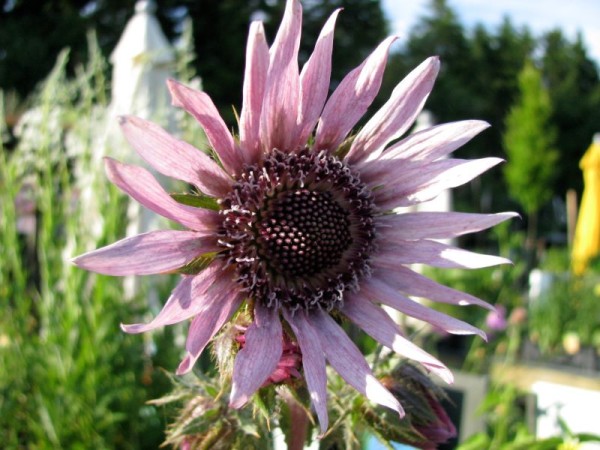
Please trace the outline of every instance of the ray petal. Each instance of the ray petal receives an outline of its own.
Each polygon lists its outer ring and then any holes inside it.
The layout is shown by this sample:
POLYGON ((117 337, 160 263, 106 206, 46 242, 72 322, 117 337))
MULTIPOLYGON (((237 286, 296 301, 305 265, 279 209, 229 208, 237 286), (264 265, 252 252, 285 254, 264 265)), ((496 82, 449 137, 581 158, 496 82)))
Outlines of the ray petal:
POLYGON ((496 310, 492 305, 480 299, 469 294, 438 283, 410 269, 389 260, 380 260, 374 257, 373 264, 378 277, 385 280, 388 284, 406 295, 429 299, 436 302, 452 304, 461 306, 472 305, 476 305, 491 310, 496 310))
POLYGON ((231 178, 207 155, 191 145, 172 136, 156 124, 133 116, 122 116, 119 120, 121 127, 128 142, 138 153, 145 160, 159 172, 166 176, 178 179, 194 185, 204 193, 213 196, 220 197, 228 192, 232 184, 231 178))
POLYGON ((370 154, 365 161, 359 163, 362 179, 366 182, 373 180, 393 180, 398 170, 398 166, 407 161, 431 162, 441 158, 445 157, 465 144, 482 131, 490 126, 487 122, 475 120, 465 120, 437 125, 412 134, 386 149, 381 155, 370 154))
POLYGON ((394 35, 384 40, 362 64, 353 70, 342 80, 325 105, 317 127, 314 149, 334 151, 342 142, 353 127, 365 113, 377 94, 380 88, 389 48, 396 39, 394 35))
POLYGON ((195 118, 202 127, 211 146, 214 149, 227 172, 232 175, 239 174, 243 165, 243 159, 240 151, 234 141, 233 137, 227 127, 210 97, 205 93, 186 86, 173 80, 168 80, 167 84, 172 96, 172 104, 177 107, 181 107, 195 118))
POLYGON ((194 365, 207 345, 215 335, 222 327, 230 319, 240 306, 242 299, 239 292, 230 289, 223 291, 215 291, 213 295, 209 295, 205 296, 206 301, 203 308, 197 312, 190 326, 186 343, 186 355, 180 364, 177 370, 177 375, 182 375, 191 371, 194 365))
MULTIPOLYGON (((231 290, 231 282, 223 276, 222 265, 217 263, 213 263, 197 275, 189 275, 183 276, 182 280, 176 287, 160 312, 152 321, 146 324, 132 324, 128 325, 122 324, 121 327, 126 333, 140 333, 145 332, 168 325, 179 323, 192 317, 204 308, 206 301, 211 298, 205 295, 212 286, 224 284, 221 288, 231 290)), ((209 295, 217 295, 218 293, 210 292, 209 295)))
POLYGON ((384 241, 424 239, 446 239, 480 231, 494 226, 511 218, 518 217, 518 213, 479 214, 455 212, 427 212, 423 211, 398 214, 391 214, 378 219, 379 230, 384 241))
POLYGON ((104 160, 106 172, 110 181, 135 200, 145 207, 166 218, 177 222, 193 230, 201 232, 212 233, 214 230, 219 218, 218 214, 213 211, 192 207, 180 204, 171 198, 149 172, 138 166, 124 164, 105 156, 104 160))
POLYGON ((399 83, 393 91, 389 99, 357 135, 346 158, 349 162, 355 164, 369 156, 377 158, 389 142, 403 135, 413 123, 423 106, 432 89, 439 70, 440 65, 438 57, 431 57, 424 61, 399 83))
POLYGON ((362 284, 360 292, 372 301, 385 304, 407 315, 435 326, 451 334, 464 335, 469 335, 476 334, 486 339, 485 333, 481 330, 467 323, 450 316, 427 307, 400 294, 384 281, 384 280, 374 277, 362 284))
POLYGON ((379 252, 376 258, 380 262, 388 264, 424 264, 436 267, 447 268, 459 268, 472 269, 488 267, 503 264, 513 264, 510 260, 499 256, 476 253, 435 241, 423 240, 416 241, 406 241, 386 242, 386 245, 379 252))
POLYGON ((197 257, 205 253, 217 250, 215 238, 203 236, 201 232, 183 231, 162 230, 154 231, 123 239, 112 244, 74 258, 73 263, 81 268, 103 274, 117 276, 158 274, 171 271, 182 267, 197 257))
POLYGON ((437 125, 410 135, 392 146, 381 155, 381 160, 406 159, 425 161, 432 161, 446 156, 457 149, 463 146, 478 134, 490 126, 488 122, 477 120, 465 120, 437 125))
POLYGON ((301 88, 300 123, 301 130, 299 140, 301 145, 306 142, 310 134, 313 130, 318 120, 326 100, 329 88, 331 71, 331 63, 335 23, 340 10, 338 8, 329 18, 325 24, 320 34, 312 54, 304 66, 300 75, 301 88))
POLYGON ((301 351, 304 374, 312 403, 319 419, 321 434, 325 433, 328 427, 327 394, 326 386, 327 382, 326 367, 325 357, 320 343, 319 336, 310 324, 305 312, 300 310, 296 312, 292 315, 283 309, 284 316, 292 329, 298 341, 301 351))
POLYGON ((380 343, 393 350, 397 353, 405 357, 419 362, 448 383, 452 383, 453 379, 451 371, 441 362, 404 337, 401 332, 398 326, 384 310, 358 294, 346 296, 344 305, 341 311, 351 320, 368 334, 380 343))
POLYGON ((266 81, 269 65, 269 50, 264 32, 263 24, 259 22, 251 22, 246 53, 246 63, 243 90, 243 102, 240 117, 240 144, 244 151, 243 156, 246 163, 253 164, 259 162, 262 149, 260 139, 260 120, 266 81))
POLYGON ((248 328, 245 335, 246 339, 245 345, 238 353, 234 362, 230 407, 239 408, 246 404, 249 399, 274 371, 282 355, 282 328, 280 319, 276 308, 268 308, 257 302, 254 309, 255 314, 254 321, 248 328))
POLYGON ((470 181, 491 168, 502 162, 501 158, 489 157, 473 160, 447 159, 426 163, 408 164, 404 161, 390 161, 389 166, 396 166, 395 179, 387 182, 383 181, 386 189, 379 189, 374 192, 377 205, 384 210, 395 207, 412 205, 433 199, 444 190, 460 186, 470 181))
POLYGON ((294 151, 298 145, 299 129, 297 122, 300 98, 300 82, 298 62, 298 57, 302 20, 302 7, 299 0, 288 0, 281 24, 270 51, 270 60, 261 115, 261 137, 265 150, 269 151, 274 148, 286 151, 294 151))
POLYGON ((314 324, 313 328, 320 336, 322 348, 328 361, 344 380, 362 394, 372 401, 397 411, 401 417, 405 414, 398 401, 375 377, 361 352, 341 328, 326 312, 318 311, 311 315, 311 320, 314 324))

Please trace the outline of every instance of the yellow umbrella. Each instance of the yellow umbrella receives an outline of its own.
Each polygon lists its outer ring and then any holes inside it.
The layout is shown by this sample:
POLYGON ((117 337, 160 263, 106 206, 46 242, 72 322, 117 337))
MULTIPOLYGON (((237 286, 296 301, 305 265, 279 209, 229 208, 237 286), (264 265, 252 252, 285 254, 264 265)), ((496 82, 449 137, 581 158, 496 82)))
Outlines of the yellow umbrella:
POLYGON ((589 262, 592 258, 600 253, 600 133, 596 133, 592 143, 584 155, 580 162, 580 167, 583 171, 584 183, 584 190, 581 202, 579 214, 575 231, 572 253, 572 270, 577 275, 581 275, 585 270, 589 262))

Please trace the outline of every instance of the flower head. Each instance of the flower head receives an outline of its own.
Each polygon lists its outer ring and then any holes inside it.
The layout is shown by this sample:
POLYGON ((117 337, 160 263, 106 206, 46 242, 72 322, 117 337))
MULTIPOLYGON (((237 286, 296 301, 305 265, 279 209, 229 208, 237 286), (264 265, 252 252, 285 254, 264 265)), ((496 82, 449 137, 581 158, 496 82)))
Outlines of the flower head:
POLYGON ((409 363, 404 362, 400 364, 387 376, 380 381, 401 401, 405 404, 410 414, 412 432, 408 433, 401 441, 424 450, 435 449, 440 445, 457 436, 457 430, 442 405, 442 400, 447 398, 445 393, 436 385, 420 370, 409 363))
POLYGON ((486 316, 485 323, 487 328, 492 331, 501 331, 505 330, 507 326, 506 313, 506 308, 502 305, 498 305, 495 310, 489 311, 486 316))
POLYGON ((198 193, 177 197, 168 195, 146 169, 105 159, 109 179, 142 205, 188 228, 184 231, 166 230, 137 235, 74 259, 79 267, 110 275, 141 275, 178 271, 183 277, 158 315, 148 324, 123 325, 125 332, 138 333, 191 319, 184 358, 177 371, 182 374, 191 370, 198 357, 222 326, 242 313, 252 319, 234 361, 230 405, 239 409, 280 368, 286 336, 292 334, 300 349, 303 375, 323 432, 328 426, 325 365, 327 361, 347 382, 370 399, 404 414, 398 400, 374 377, 366 360, 338 323, 340 319, 349 319, 378 341, 451 382, 452 374, 442 363, 410 342, 380 305, 387 305, 450 333, 486 335, 475 327, 417 303, 409 296, 418 296, 445 303, 488 305, 481 300, 439 284, 409 269, 408 264, 421 263, 437 266, 475 268, 507 263, 503 258, 464 251, 435 241, 485 229, 513 216, 509 213, 492 215, 440 212, 394 214, 392 209, 429 200, 445 189, 463 184, 500 162, 496 157, 468 161, 443 158, 489 126, 481 121, 465 121, 441 125, 415 133, 390 145, 405 134, 421 110, 439 70, 438 57, 429 58, 399 83, 388 101, 353 138, 348 134, 367 110, 379 89, 392 37, 384 41, 328 95, 334 26, 338 11, 334 12, 325 24, 310 58, 300 71, 297 61, 303 10, 298 0, 288 0, 281 26, 270 49, 259 21, 250 26, 238 139, 231 134, 208 95, 172 81, 168 82, 174 104, 194 116, 203 128, 216 157, 210 157, 149 122, 131 116, 120 120, 127 141, 156 171, 194 185, 198 193))

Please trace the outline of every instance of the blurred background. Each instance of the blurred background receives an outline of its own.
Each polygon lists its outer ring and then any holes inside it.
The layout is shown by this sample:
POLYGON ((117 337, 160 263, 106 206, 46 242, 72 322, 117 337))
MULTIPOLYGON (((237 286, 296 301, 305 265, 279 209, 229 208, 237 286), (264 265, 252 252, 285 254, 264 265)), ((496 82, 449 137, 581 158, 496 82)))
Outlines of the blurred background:
MULTIPOLYGON (((173 385, 165 372, 177 366, 183 346, 177 326, 146 336, 126 336, 118 324, 146 320, 156 312, 172 287, 175 279, 124 280, 94 275, 71 267, 69 258, 132 233, 157 227, 157 219, 139 210, 105 180, 100 159, 105 155, 136 161, 115 127, 115 115, 131 113, 153 119, 201 149, 206 147, 201 130, 189 118, 168 107, 163 81, 170 76, 207 91, 232 129, 235 125, 235 109, 240 107, 247 30, 250 20, 264 20, 268 39, 272 40, 283 11, 283 0, 160 1, 110 0, 4 0, 0 2, 0 438, 3 448, 70 449, 158 449, 171 416, 170 409, 147 402, 167 394, 173 385)), ((422 269, 425 275, 498 305, 496 315, 468 307, 437 307, 483 328, 491 335, 489 344, 473 338, 445 336, 418 323, 405 323, 417 342, 452 366, 458 374, 448 407, 459 424, 459 437, 445 448, 478 449, 539 448, 591 448, 600 423, 589 414, 589 405, 600 403, 600 165, 600 87, 599 69, 600 12, 592 0, 577 0, 553 8, 552 2, 531 2, 459 0, 305 0, 301 63, 306 60, 329 13, 343 6, 335 34, 332 88, 390 32, 401 35, 390 56, 383 85, 372 111, 385 102, 394 86, 428 55, 440 55, 443 67, 418 126, 473 118, 487 120, 493 126, 456 153, 456 158, 502 157, 508 162, 426 208, 478 212, 519 211, 521 218, 455 242, 459 246, 512 258, 513 267, 464 271, 422 269)), ((185 186, 170 185, 170 191, 183 191, 185 186)))

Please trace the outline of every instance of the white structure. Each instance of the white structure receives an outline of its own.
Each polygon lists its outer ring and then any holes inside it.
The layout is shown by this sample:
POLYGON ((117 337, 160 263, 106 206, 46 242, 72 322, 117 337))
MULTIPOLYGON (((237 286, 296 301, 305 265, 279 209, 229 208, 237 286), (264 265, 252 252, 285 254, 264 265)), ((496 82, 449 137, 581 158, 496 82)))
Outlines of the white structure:
POLYGON ((113 66, 112 83, 111 116, 115 118, 120 115, 130 114, 147 119, 152 119, 166 126, 165 120, 170 98, 166 85, 166 80, 172 76, 171 68, 175 60, 174 51, 162 31, 157 19, 153 14, 156 10, 156 6, 153 0, 141 0, 136 3, 134 15, 127 24, 121 37, 110 57, 113 66))
MULTIPOLYGON (((545 438, 560 435, 561 431, 558 419, 563 419, 573 433, 585 433, 598 434, 600 429, 600 418, 594 410, 600 403, 600 391, 581 388, 544 381, 538 381, 532 385, 531 391, 537 395, 537 407, 538 413, 536 427, 536 437, 545 438)), ((600 450, 600 443, 581 443, 579 448, 587 450, 600 450)))
POLYGON ((536 268, 530 272, 529 277, 529 300, 533 302, 537 301, 541 296, 549 292, 552 286, 554 276, 549 272, 536 268))
MULTIPOLYGON (((163 33, 155 16, 156 6, 153 0, 141 0, 136 3, 134 15, 127 24, 121 37, 109 59, 113 65, 112 92, 107 137, 107 154, 125 162, 141 163, 134 152, 124 140, 118 125, 117 116, 130 114, 159 123, 166 128, 173 128, 167 120, 170 100, 166 82, 172 75, 171 68, 175 58, 174 51, 163 33)), ((128 215, 130 223, 127 235, 133 235, 157 228, 156 224, 157 216, 141 207, 135 202, 131 202, 128 215)))
MULTIPOLYGON (((153 121, 173 132, 173 122, 168 119, 170 110, 170 97, 167 87, 166 81, 173 76, 171 71, 175 60, 175 53, 161 29, 158 21, 154 15, 157 6, 153 0, 140 0, 136 3, 134 16, 129 20, 119 41, 109 59, 113 65, 112 92, 106 139, 106 154, 124 162, 140 164, 147 168, 123 138, 117 119, 120 115, 132 115, 153 121)), ((128 211, 128 222, 127 235, 131 236, 159 228, 159 216, 144 208, 135 201, 130 201, 128 211)), ((132 297, 138 289, 138 280, 128 276, 125 281, 126 296, 132 297)), ((150 305, 157 303, 155 290, 149 289, 150 305)), ((164 186, 167 180, 154 173, 164 186)))

